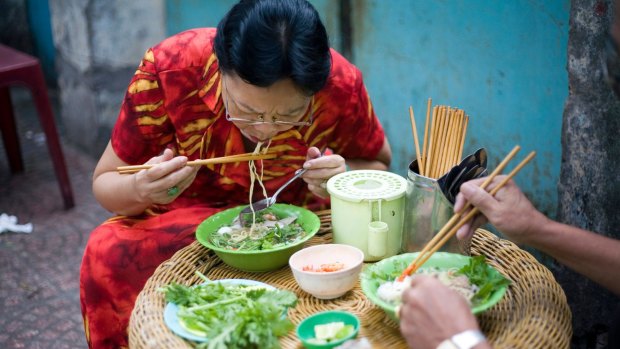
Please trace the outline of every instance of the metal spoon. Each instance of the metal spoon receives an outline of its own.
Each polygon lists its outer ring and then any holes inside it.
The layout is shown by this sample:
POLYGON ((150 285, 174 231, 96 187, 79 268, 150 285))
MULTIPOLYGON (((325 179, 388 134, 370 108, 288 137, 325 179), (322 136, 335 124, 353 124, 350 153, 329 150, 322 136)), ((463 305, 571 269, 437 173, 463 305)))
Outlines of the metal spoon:
POLYGON ((276 203, 276 199, 280 192, 284 189, 291 183, 304 174, 308 169, 300 169, 296 171, 294 176, 286 182, 270 197, 260 200, 249 205, 240 212, 239 217, 239 221, 241 225, 244 225, 244 217, 248 214, 252 215, 252 207, 255 214, 266 209, 276 203))
MULTIPOLYGON (((448 195, 447 197, 450 202, 454 203, 456 196, 457 195, 460 188, 460 184, 462 179, 468 174, 468 169, 466 168, 462 168, 460 173, 455 177, 448 188, 448 195)), ((474 165, 474 168, 478 166, 474 165)))
POLYGON ((485 148, 479 148, 475 153, 476 158, 479 166, 485 168, 487 167, 487 153, 485 148))
POLYGON ((477 165, 473 167, 459 178, 452 186, 449 193, 449 200, 454 204, 456 197, 460 191, 460 188, 462 184, 470 180, 478 178, 485 175, 487 170, 484 168, 477 165))
POLYGON ((457 164, 447 173, 438 179, 437 181, 440 188, 446 197, 451 201, 449 195, 451 186, 455 181, 457 179, 466 172, 466 168, 462 168, 457 164))

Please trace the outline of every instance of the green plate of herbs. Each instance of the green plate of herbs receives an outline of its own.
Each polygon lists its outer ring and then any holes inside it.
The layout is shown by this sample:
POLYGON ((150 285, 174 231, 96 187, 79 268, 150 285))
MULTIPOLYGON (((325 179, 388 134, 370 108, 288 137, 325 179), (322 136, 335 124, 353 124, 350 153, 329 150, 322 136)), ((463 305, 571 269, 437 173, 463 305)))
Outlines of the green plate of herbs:
MULTIPOLYGON (((475 291, 470 303, 473 314, 481 313, 496 304, 504 295, 511 281, 485 262, 485 256, 470 257, 452 253, 442 252, 435 252, 421 268, 419 272, 429 272, 422 269, 443 270, 452 269, 458 275, 465 275, 471 284, 475 285, 475 291)), ((365 268, 360 275, 361 286, 362 290, 368 299, 381 308, 393 319, 398 321, 395 312, 400 302, 396 301, 389 302, 381 298, 378 293, 379 287, 384 283, 394 281, 410 263, 414 260, 418 253, 405 253, 384 259, 365 268)))
POLYGON ((320 221, 317 215, 310 211, 301 207, 285 204, 275 204, 261 213, 260 217, 257 213, 256 224, 261 225, 265 223, 264 214, 272 215, 276 221, 285 223, 275 225, 268 230, 264 231, 257 229, 250 231, 248 224, 243 226, 248 229, 240 233, 227 228, 234 226, 234 221, 245 206, 240 206, 220 212, 208 218, 197 227, 196 238, 201 244, 215 252, 218 257, 226 264, 237 269, 250 272, 262 272, 274 270, 287 265, 290 256, 302 248, 304 243, 311 238, 319 231, 320 221))
POLYGON ((279 348, 279 337, 286 335, 294 326, 286 316, 287 309, 296 305, 297 299, 294 293, 284 290, 279 290, 270 285, 258 281, 243 279, 228 279, 212 281, 205 278, 206 282, 196 286, 187 286, 174 283, 160 288, 168 302, 164 310, 164 322, 172 332, 183 338, 199 343, 198 348, 279 348))

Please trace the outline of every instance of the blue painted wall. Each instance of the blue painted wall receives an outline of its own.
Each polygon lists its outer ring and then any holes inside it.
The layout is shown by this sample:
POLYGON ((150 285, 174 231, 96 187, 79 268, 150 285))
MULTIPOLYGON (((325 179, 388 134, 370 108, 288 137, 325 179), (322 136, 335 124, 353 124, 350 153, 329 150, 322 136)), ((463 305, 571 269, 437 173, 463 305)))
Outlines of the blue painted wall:
MULTIPOLYGON (((355 63, 362 71, 377 113, 385 127, 394 152, 393 172, 406 176, 407 165, 415 156, 407 109, 412 104, 417 115, 418 131, 422 136, 427 97, 432 97, 434 104, 450 105, 464 109, 470 116, 465 152, 469 153, 484 145, 489 152, 489 163, 492 168, 518 143, 523 149, 514 164, 534 149, 539 155, 517 177, 517 181, 544 213, 555 216, 557 201, 557 186, 561 155, 561 128, 563 105, 568 93, 566 64, 570 0, 515 0, 511 1, 465 0, 424 1, 420 0, 352 0, 353 54, 355 63)), ((235 1, 167 0, 167 32, 171 34, 193 27, 217 25, 220 18, 235 1)), ((313 0, 324 20, 334 47, 340 48, 338 0, 313 0)))
POLYGON ((51 18, 48 0, 27 0, 26 4, 27 8, 28 20, 32 35, 33 42, 35 47, 35 54, 40 60, 48 84, 56 85, 57 75, 55 68, 55 51, 51 28, 51 18))
POLYGON ((356 2, 354 29, 356 35, 354 48, 356 63, 363 72, 377 112, 385 124, 394 152, 394 170, 404 175, 408 163, 415 155, 406 107, 412 105, 417 114, 418 134, 422 135, 427 98, 432 96, 434 104, 452 105, 464 109, 470 116, 466 145, 466 154, 482 146, 490 151, 490 166, 494 168, 515 144, 522 145, 520 160, 531 150, 538 151, 535 160, 518 175, 517 180, 544 212, 555 215, 557 200, 557 185, 561 156, 560 142, 563 105, 568 93, 568 80, 566 67, 569 9, 569 0, 557 1, 536 0, 502 1, 475 0, 463 1, 419 1, 394 0, 356 2))
MULTIPOLYGON (((184 30, 200 27, 216 27, 220 20, 231 7, 239 1, 236 0, 166 0, 166 28, 169 35, 175 34, 184 30)), ((332 47, 340 48, 339 23, 339 1, 331 0, 312 0, 311 3, 316 7, 319 12, 329 34, 332 47)))
POLYGON ((207 1, 201 0, 166 0, 166 30, 168 35, 172 35, 188 29, 202 27, 216 27, 220 20, 224 15, 236 1, 228 0, 207 1))

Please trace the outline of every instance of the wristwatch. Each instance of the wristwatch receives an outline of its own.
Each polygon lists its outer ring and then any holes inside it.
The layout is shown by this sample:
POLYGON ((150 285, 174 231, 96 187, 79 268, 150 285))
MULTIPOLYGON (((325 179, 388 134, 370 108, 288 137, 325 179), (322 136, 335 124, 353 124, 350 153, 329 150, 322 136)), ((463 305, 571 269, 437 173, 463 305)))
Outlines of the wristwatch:
POLYGON ((482 333, 478 330, 467 330, 462 332, 452 336, 452 337, 441 342, 436 349, 470 349, 481 343, 485 341, 486 339, 482 333))

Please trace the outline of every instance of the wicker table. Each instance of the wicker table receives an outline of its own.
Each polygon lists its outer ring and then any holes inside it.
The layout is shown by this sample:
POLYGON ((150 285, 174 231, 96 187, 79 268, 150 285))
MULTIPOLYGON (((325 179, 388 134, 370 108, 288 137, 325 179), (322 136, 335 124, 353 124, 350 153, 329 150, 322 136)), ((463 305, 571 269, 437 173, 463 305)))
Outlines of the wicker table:
MULTIPOLYGON (((304 292, 297 286, 289 267, 266 273, 245 273, 227 266, 211 251, 196 241, 176 253, 173 257, 158 267, 137 298, 129 326, 129 348, 166 348, 170 349, 193 348, 192 342, 186 341, 172 333, 163 322, 164 296, 157 289, 174 281, 183 284, 194 284, 202 281, 195 275, 196 269, 212 279, 237 278, 252 279, 268 283, 278 288, 291 290, 296 293, 299 299, 298 305, 289 311, 289 316, 296 325, 308 315, 324 310, 339 309, 350 311, 359 317, 362 325, 358 336, 368 338, 374 348, 407 348, 406 344, 399 331, 398 326, 366 298, 358 285, 342 297, 332 300, 319 300, 304 292)), ((564 293, 549 270, 538 262, 533 256, 509 241, 501 239, 487 231, 478 230, 472 241, 472 255, 486 254, 488 263, 513 281, 506 294, 499 303, 478 317, 481 328, 495 348, 568 348, 572 334, 571 315, 564 293)), ((311 245, 331 242, 331 217, 328 211, 318 212, 322 223, 319 233, 307 243, 311 245)), ((292 330, 288 336, 281 339, 282 348, 302 348, 292 330)))

